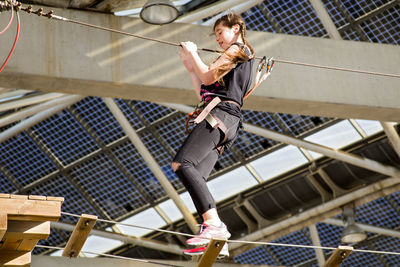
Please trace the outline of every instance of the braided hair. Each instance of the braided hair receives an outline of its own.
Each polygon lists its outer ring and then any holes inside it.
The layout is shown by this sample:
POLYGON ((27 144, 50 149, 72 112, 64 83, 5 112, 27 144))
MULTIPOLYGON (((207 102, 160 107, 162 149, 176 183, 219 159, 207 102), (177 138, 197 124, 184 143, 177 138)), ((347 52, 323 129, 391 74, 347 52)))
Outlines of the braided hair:
POLYGON ((235 25, 239 25, 240 34, 242 39, 244 43, 244 46, 241 46, 238 51, 232 54, 226 54, 230 61, 229 63, 223 64, 217 68, 214 74, 217 81, 222 85, 224 85, 223 76, 230 70, 236 66, 236 64, 244 62, 248 60, 254 56, 254 49, 249 43, 246 38, 246 27, 245 23, 242 18, 238 15, 234 13, 229 13, 221 17, 216 20, 213 28, 214 32, 217 26, 221 24, 226 27, 231 28, 235 25), (246 54, 246 49, 250 49, 251 55, 246 54))

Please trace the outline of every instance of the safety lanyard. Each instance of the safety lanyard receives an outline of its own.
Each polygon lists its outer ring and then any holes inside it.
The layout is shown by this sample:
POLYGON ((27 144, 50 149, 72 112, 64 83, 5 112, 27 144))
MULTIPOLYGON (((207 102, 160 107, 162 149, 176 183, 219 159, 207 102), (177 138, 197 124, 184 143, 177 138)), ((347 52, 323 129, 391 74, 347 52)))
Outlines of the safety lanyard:
POLYGON ((258 67, 257 68, 254 84, 254 85, 246 94, 243 99, 243 101, 263 82, 271 73, 274 66, 274 62, 273 57, 267 59, 265 56, 260 60, 258 67))

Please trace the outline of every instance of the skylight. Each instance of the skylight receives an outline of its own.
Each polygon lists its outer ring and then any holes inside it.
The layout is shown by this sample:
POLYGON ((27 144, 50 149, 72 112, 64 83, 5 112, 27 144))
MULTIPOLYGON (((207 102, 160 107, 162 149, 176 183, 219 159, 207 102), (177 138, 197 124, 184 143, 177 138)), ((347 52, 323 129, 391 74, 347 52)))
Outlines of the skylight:
POLYGON ((381 125, 378 121, 368 120, 356 120, 356 121, 361 127, 365 132, 368 135, 372 135, 383 130, 382 126, 381 125))
MULTIPOLYGON (((143 211, 125 220, 121 221, 123 223, 130 224, 147 227, 154 228, 160 228, 167 224, 162 218, 156 211, 153 207, 143 211)), ((147 234, 153 231, 151 230, 121 225, 118 225, 118 228, 125 234, 139 237, 147 234)))
POLYGON ((245 167, 240 167, 215 179, 214 179, 207 183, 211 193, 216 201, 220 201, 253 186, 257 184, 257 182, 255 179, 245 167))
MULTIPOLYGON (((336 124, 307 137, 303 139, 305 140, 325 146, 335 149, 338 149, 361 139, 362 138, 350 123, 348 120, 344 120, 336 124)), ((311 156, 315 159, 319 158, 323 155, 310 151, 311 156)))
POLYGON ((283 148, 268 154, 265 156, 252 162, 251 164, 258 173, 259 173, 263 180, 268 180, 274 177, 308 162, 308 161, 298 148, 294 146, 290 145, 283 148))

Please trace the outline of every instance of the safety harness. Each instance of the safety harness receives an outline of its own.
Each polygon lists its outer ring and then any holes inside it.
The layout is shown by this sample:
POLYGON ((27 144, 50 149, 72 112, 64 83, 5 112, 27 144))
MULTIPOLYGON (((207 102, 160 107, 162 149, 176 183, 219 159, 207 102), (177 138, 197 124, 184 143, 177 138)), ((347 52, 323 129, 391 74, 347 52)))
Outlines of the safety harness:
MULTIPOLYGON (((223 122, 218 118, 210 113, 213 108, 222 102, 227 102, 231 103, 240 107, 239 104, 234 101, 228 100, 222 101, 213 91, 209 92, 205 90, 201 89, 202 97, 202 101, 196 106, 194 111, 188 114, 187 121, 186 119, 185 129, 188 134, 190 133, 189 126, 195 123, 198 124, 205 119, 209 123, 212 128, 218 128, 226 135, 222 143, 226 141, 227 137, 226 132, 227 129, 223 122)), ((247 92, 243 99, 244 100, 271 74, 274 64, 273 57, 267 59, 265 55, 260 61, 257 68, 254 82, 254 86, 247 92)))

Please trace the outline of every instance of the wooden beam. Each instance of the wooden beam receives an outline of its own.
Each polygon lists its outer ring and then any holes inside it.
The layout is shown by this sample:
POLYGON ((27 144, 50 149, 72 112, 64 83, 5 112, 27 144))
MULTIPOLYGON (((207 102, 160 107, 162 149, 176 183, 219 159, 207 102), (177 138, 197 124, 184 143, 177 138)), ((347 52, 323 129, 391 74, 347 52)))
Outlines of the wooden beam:
POLYGON ((353 247, 349 246, 339 246, 329 258, 326 262, 324 266, 325 267, 339 267, 341 264, 351 252, 353 249, 353 247))
POLYGON ((31 253, 29 252, 6 251, 5 251, 0 251, 0 266, 14 267, 15 266, 30 266, 31 260, 31 253))
POLYGON ((7 214, 3 212, 1 212, 0 215, 0 241, 1 241, 7 230, 8 225, 7 220, 7 214))
POLYGON ((226 242, 226 240, 222 239, 212 239, 208 245, 206 250, 202 257, 201 257, 200 261, 197 266, 198 267, 212 267, 220 252, 226 242))
POLYGON ((29 251, 32 251, 40 239, 47 239, 50 234, 50 221, 43 222, 31 221, 16 221, 10 220, 8 223, 8 227, 7 231, 4 236, 2 241, 3 243, 0 249, 1 250, 29 251))
POLYGON ((22 239, 18 247, 17 246, 17 251, 25 251, 29 252, 33 251, 33 250, 36 246, 39 240, 40 239, 29 238, 27 239, 22 239))
POLYGON ((49 221, 42 222, 40 221, 18 221, 10 220, 8 223, 8 229, 4 237, 5 238, 17 238, 22 239, 26 238, 41 239, 47 239, 50 234, 50 230, 51 226, 49 221))
POLYGON ((73 258, 76 258, 79 254, 84 244, 95 224, 98 218, 97 216, 85 214, 82 214, 70 237, 64 250, 62 256, 73 258))

